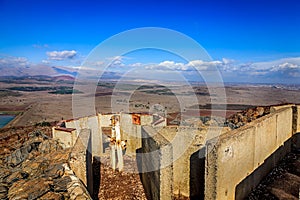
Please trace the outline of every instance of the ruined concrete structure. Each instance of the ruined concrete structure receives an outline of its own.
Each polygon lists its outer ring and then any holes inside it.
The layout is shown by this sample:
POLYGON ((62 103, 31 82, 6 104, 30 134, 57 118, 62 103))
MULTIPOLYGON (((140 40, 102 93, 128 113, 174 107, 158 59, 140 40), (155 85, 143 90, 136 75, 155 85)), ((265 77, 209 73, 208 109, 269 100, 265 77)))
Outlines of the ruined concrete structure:
MULTIPOLYGON (((230 130, 219 127, 209 127, 210 135, 207 134, 208 129, 204 127, 178 126, 167 126, 167 120, 163 117, 146 114, 119 113, 122 139, 127 140, 127 149, 126 154, 136 157, 143 185, 148 199, 171 199, 182 196, 194 199, 243 199, 259 182, 291 149, 293 145, 299 148, 300 144, 299 134, 300 130, 300 106, 294 105, 271 107, 271 113, 253 121, 235 130, 230 130), (188 146, 182 147, 181 141, 191 141, 188 146)), ((107 148, 105 142, 106 135, 111 131, 110 121, 112 114, 100 114, 96 116, 86 117, 78 119, 65 121, 62 127, 53 127, 53 135, 68 146, 74 146, 76 139, 82 130, 90 129, 91 141, 91 151, 93 156, 106 155, 107 148)), ((84 172, 86 177, 89 172, 84 172)))

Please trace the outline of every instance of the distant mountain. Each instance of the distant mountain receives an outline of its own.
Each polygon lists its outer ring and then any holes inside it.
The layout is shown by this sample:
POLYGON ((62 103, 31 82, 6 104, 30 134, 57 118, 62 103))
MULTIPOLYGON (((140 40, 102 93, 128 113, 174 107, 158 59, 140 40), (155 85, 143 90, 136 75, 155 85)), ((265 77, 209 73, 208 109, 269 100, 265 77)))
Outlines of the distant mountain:
POLYGON ((52 67, 57 73, 62 74, 71 75, 75 77, 77 75, 77 71, 70 71, 70 69, 64 69, 56 67, 52 67))
POLYGON ((77 70, 72 68, 60 67, 55 67, 46 65, 42 65, 41 64, 37 65, 17 66, 0 66, 0 75, 1 77, 8 76, 20 77, 25 76, 34 76, 41 75, 50 76, 67 75, 76 76, 77 72, 77 70))
POLYGON ((60 75, 58 76, 52 77, 53 81, 73 81, 76 79, 72 76, 66 75, 60 75))
POLYGON ((91 69, 86 69, 74 68, 58 66, 38 65, 16 66, 6 66, 0 65, 0 77, 2 81, 14 82, 14 80, 19 80, 19 79, 23 81, 27 80, 56 81, 66 81, 71 82, 75 80, 80 70, 80 74, 87 79, 99 79, 99 78, 107 80, 115 80, 121 78, 123 74, 109 71, 104 72, 101 77, 96 77, 96 71, 91 69))

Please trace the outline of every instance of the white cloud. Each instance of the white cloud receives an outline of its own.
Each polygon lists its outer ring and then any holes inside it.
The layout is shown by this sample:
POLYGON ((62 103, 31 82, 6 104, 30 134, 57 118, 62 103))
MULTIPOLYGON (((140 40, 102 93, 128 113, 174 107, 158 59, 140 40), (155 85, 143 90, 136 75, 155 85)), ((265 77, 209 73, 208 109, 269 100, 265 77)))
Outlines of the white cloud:
POLYGON ((267 62, 240 63, 234 60, 225 58, 221 60, 206 61, 200 60, 194 60, 187 63, 176 62, 171 60, 165 61, 159 63, 143 64, 140 63, 132 64, 129 66, 143 67, 147 70, 160 70, 161 72, 176 71, 187 72, 192 73, 197 70, 202 71, 208 71, 219 70, 223 76, 232 78, 238 81, 243 81, 243 77, 247 77, 251 76, 252 80, 258 79, 265 80, 269 80, 276 79, 276 80, 292 78, 300 78, 300 57, 296 58, 287 58, 269 61, 267 62))
POLYGON ((193 60, 195 61, 191 61, 186 65, 189 67, 194 67, 196 69, 201 71, 214 70, 217 68, 221 67, 225 64, 221 61, 207 61, 197 60, 193 60))
MULTIPOLYGON (((109 57, 104 59, 110 63, 110 67, 123 67, 125 66, 124 61, 124 60, 129 59, 131 58, 124 56, 115 56, 113 57, 109 57)), ((105 63, 107 62, 102 62, 105 63)))
POLYGON ((139 67, 143 67, 144 65, 145 64, 138 62, 140 63, 135 63, 128 65, 131 67, 135 67, 133 68, 139 67))
POLYGON ((264 62, 259 62, 239 64, 233 65, 231 63, 231 67, 228 67, 228 65, 224 65, 223 69, 223 75, 227 75, 231 74, 231 77, 234 77, 238 79, 242 77, 250 77, 251 75, 252 80, 257 81, 263 81, 268 80, 281 81, 288 80, 292 78, 300 78, 300 57, 296 57, 294 58, 286 58, 275 60, 264 62))
POLYGON ((46 59, 42 60, 42 63, 44 64, 48 64, 52 63, 48 60, 44 60, 46 59))
POLYGON ((172 61, 164 61, 160 63, 156 64, 146 64, 145 67, 146 69, 155 70, 153 69, 160 70, 166 70, 185 71, 194 71, 198 70, 201 71, 205 71, 216 70, 214 69, 223 67, 224 63, 221 61, 206 61, 198 60, 194 60, 187 63, 179 63, 172 61))
POLYGON ((181 63, 177 63, 173 61, 164 61, 160 63, 157 66, 158 69, 163 70, 176 70, 183 71, 187 70, 187 66, 186 68, 185 64, 181 63))
POLYGON ((296 69, 300 69, 300 66, 297 64, 295 64, 286 62, 281 64, 280 64, 276 66, 273 66, 271 69, 271 71, 278 71, 287 70, 292 69, 290 70, 296 69))
POLYGON ((74 50, 68 51, 69 50, 65 50, 63 51, 55 51, 47 52, 48 59, 50 60, 63 61, 61 60, 73 59, 77 54, 78 53, 74 50))
POLYGON ((29 65, 29 63, 27 59, 28 58, 22 57, 2 57, 4 58, 0 58, 0 67, 25 67, 29 65))

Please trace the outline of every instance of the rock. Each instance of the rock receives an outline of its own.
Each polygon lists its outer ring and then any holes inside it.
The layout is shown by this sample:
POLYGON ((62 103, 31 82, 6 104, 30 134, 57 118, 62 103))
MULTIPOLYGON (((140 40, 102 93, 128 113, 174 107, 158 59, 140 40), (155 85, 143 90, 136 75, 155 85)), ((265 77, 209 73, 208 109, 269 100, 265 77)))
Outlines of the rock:
POLYGON ((8 187, 6 184, 1 184, 0 182, 0 199, 7 199, 8 187))
POLYGON ((255 108, 250 108, 244 111, 242 111, 233 115, 228 118, 224 124, 226 126, 230 127, 231 129, 235 129, 240 127, 252 121, 269 113, 270 113, 270 108, 268 107, 257 107, 255 108))
POLYGON ((79 179, 75 176, 73 171, 69 168, 68 161, 70 155, 71 149, 63 149, 61 143, 50 138, 49 138, 38 131, 35 131, 30 134, 23 137, 14 134, 11 138, 9 134, 7 134, 8 140, 2 140, 5 141, 12 140, 11 143, 17 144, 12 148, 7 148, 4 144, 5 152, 0 155, 0 199, 11 199, 15 200, 28 199, 38 199, 47 200, 52 199, 56 200, 71 199, 91 199, 85 187, 79 179))
POLYGON ((284 190, 275 188, 269 188, 270 192, 277 198, 279 199, 292 200, 298 200, 298 198, 290 194, 285 192, 284 190))
POLYGON ((8 169, 3 167, 0 167, 0 182, 4 182, 4 179, 8 177, 11 173, 12 172, 8 169))
MULTIPOLYGON (((270 185, 270 188, 279 190, 286 193, 295 196, 293 197, 297 197, 299 194, 300 177, 299 177, 296 175, 289 173, 284 173, 280 179, 270 185)), ((281 199, 280 196, 281 195, 277 196, 278 194, 276 193, 272 193, 280 199, 281 199)))
POLYGON ((43 200, 51 200, 49 199, 54 200, 63 200, 65 199, 63 194, 53 192, 49 192, 47 193, 38 199, 43 200))
POLYGON ((36 199, 42 196, 48 192, 49 190, 50 192, 50 184, 52 184, 52 181, 50 181, 45 178, 35 178, 35 179, 24 181, 26 180, 22 180, 15 183, 9 188, 8 194, 8 198, 11 199, 27 199, 31 200, 36 199))
POLYGON ((66 176, 60 179, 56 179, 53 181, 52 190, 55 192, 66 192, 68 188, 68 185, 72 182, 72 178, 71 180, 70 176, 66 176))
POLYGON ((5 193, 6 192, 7 194, 8 189, 7 185, 1 184, 0 185, 0 193, 5 193))
POLYGON ((31 150, 32 150, 31 145, 27 146, 26 146, 16 150, 13 152, 12 153, 12 154, 8 156, 5 160, 7 164, 13 167, 18 165, 25 160, 28 156, 31 150))
POLYGON ((17 181, 23 178, 23 177, 20 171, 16 171, 14 172, 7 177, 6 182, 11 185, 12 184, 17 181))
POLYGON ((51 164, 46 171, 45 172, 45 173, 47 177, 52 177, 50 178, 55 179, 63 176, 64 174, 64 168, 62 164, 57 164, 53 166, 51 164))
POLYGON ((77 187, 72 186, 75 188, 73 188, 71 193, 70 194, 70 200, 85 200, 90 199, 88 195, 86 194, 85 193, 85 189, 77 186, 77 187))
POLYGON ((39 152, 44 153, 49 153, 55 151, 64 149, 63 148, 62 146, 58 141, 54 140, 46 140, 40 143, 38 148, 39 152))
POLYGON ((265 109, 262 107, 257 107, 256 109, 258 113, 258 117, 259 116, 265 115, 264 114, 265 109))

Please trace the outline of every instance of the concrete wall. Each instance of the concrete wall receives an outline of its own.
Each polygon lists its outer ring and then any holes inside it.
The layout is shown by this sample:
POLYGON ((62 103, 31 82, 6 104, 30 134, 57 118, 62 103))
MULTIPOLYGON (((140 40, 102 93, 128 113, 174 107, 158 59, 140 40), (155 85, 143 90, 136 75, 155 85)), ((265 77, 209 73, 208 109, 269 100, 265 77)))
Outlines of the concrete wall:
MULTIPOLYGON (((103 140, 108 138, 102 138, 103 134, 102 133, 102 127, 111 127, 111 117, 116 114, 99 114, 95 116, 84 117, 77 119, 71 120, 67 120, 65 123, 67 128, 72 128, 76 129, 76 135, 78 136, 81 130, 86 129, 91 129, 92 135, 93 156, 100 156, 103 151, 103 140)), ((141 126, 145 125, 150 126, 153 122, 153 116, 145 114, 140 114, 140 120, 141 124, 139 125, 133 123, 132 119, 132 115, 127 113, 119 113, 120 117, 121 133, 122 140, 127 140, 127 149, 126 153, 133 156, 136 154, 136 150, 140 148, 142 144, 141 141, 141 126)), ((165 122, 159 123, 159 127, 166 124, 166 119, 165 122)), ((67 137, 69 136, 64 136, 60 134, 59 137, 67 137)), ((74 145, 74 140, 73 143, 74 145)))
POLYGON ((100 125, 102 127, 110 127, 111 125, 111 117, 115 114, 98 114, 100 125))
POLYGON ((132 114, 122 113, 120 123, 121 121, 121 134, 122 140, 127 140, 127 145, 126 154, 129 155, 133 156, 136 154, 136 150, 142 147, 142 141, 141 136, 142 138, 141 129, 141 125, 139 125, 133 124, 132 118, 132 114))
MULTIPOLYGON (((245 179, 261 166, 270 156, 290 138, 292 137, 292 130, 293 116, 291 106, 274 111, 268 115, 258 119, 241 128, 222 135, 207 142, 207 147, 205 179, 205 199, 235 199, 236 189, 237 185, 245 179), (213 141, 217 141, 215 145, 213 141)), ((257 177, 248 183, 252 186, 240 193, 239 191, 239 198, 241 198, 249 193, 251 188, 255 187, 263 176, 255 176, 257 177)), ((275 167, 277 161, 271 164, 275 167)), ((260 173, 268 173, 266 168, 265 172, 260 173)))
POLYGON ((145 191, 146 195, 149 200, 160 200, 158 199, 170 200, 172 199, 173 179, 172 160, 173 162, 172 153, 172 147, 170 143, 160 134, 156 132, 151 126, 142 127, 142 135, 143 133, 142 146, 141 151, 138 158, 138 164, 141 178, 145 191))
POLYGON ((204 177, 202 177, 204 173, 203 159, 204 155, 201 156, 199 151, 205 144, 206 130, 200 130, 196 128, 171 126, 172 127, 165 127, 158 132, 165 137, 172 144, 173 148, 173 160, 174 158, 173 167, 173 192, 174 196, 179 197, 181 196, 197 198, 201 196, 201 192, 204 191, 204 177), (202 180, 199 182, 200 178, 202 180))
POLYGON ((76 131, 75 130, 71 131, 67 131, 56 129, 56 127, 53 127, 52 130, 52 137, 55 139, 57 139, 64 144, 66 148, 73 147, 74 143, 75 144, 77 137, 76 131))
POLYGON ((92 136, 93 156, 100 156, 102 151, 103 151, 102 136, 102 135, 99 124, 100 118, 99 120, 98 116, 92 116, 88 117, 85 117, 73 120, 67 121, 65 123, 67 128, 72 128, 76 129, 76 132, 77 136, 80 134, 81 130, 86 129, 90 129, 91 131, 92 136))
POLYGON ((151 115, 142 115, 140 116, 141 120, 141 125, 144 126, 151 126, 151 125, 153 121, 153 116, 151 115))
POLYGON ((91 138, 92 140, 91 134, 92 134, 90 129, 82 129, 76 141, 75 145, 74 145, 70 154, 69 163, 70 167, 74 172, 77 177, 84 183, 88 190, 90 194, 93 194, 93 184, 92 153, 92 143, 91 138))
POLYGON ((293 109, 294 125, 294 133, 300 133, 300 106, 294 106, 293 109))

